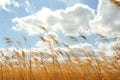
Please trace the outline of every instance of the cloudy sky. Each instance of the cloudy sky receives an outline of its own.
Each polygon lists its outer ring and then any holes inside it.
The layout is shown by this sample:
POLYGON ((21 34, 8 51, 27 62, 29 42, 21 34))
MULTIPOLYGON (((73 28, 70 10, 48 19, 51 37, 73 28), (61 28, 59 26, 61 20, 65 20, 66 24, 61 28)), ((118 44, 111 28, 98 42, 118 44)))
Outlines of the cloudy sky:
MULTIPOLYGON (((97 47, 104 46, 104 41, 99 42, 101 41, 96 37, 96 34, 101 34, 106 36, 110 38, 112 37, 116 37, 120 36, 120 9, 116 7, 111 3, 110 4, 109 0, 0 0, 0 44, 0 48, 5 48, 6 46, 4 42, 4 37, 9 37, 13 40, 22 40, 21 37, 22 36, 26 36, 29 40, 30 44, 34 47, 39 47, 39 43, 40 45, 41 43, 38 38, 35 37, 41 35, 44 33, 40 30, 40 26, 45 26, 49 31, 49 33, 54 35, 61 40, 62 40, 71 45, 73 43, 71 42, 65 38, 64 34, 67 35, 72 35, 76 36, 79 34, 83 34, 87 36, 88 38, 88 40, 91 44, 97 46, 95 45, 102 44, 97 47)), ((80 44, 85 41, 79 40, 81 42, 80 44)))

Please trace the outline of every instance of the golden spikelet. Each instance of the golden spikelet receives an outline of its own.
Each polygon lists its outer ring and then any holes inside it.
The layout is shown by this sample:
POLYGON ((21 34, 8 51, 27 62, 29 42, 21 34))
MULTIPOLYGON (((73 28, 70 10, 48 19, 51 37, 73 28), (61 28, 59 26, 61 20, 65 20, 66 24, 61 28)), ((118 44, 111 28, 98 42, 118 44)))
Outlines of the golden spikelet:
POLYGON ((28 38, 27 40, 26 36, 22 36, 23 39, 25 43, 28 43, 28 38))
POLYGON ((38 60, 39 59, 35 56, 32 56, 35 58, 33 58, 36 63, 38 60))
POLYGON ((22 50, 22 57, 26 58, 24 57, 26 57, 26 53, 22 50))
POLYGON ((46 28, 44 26, 40 26, 41 29, 45 31, 46 31, 46 28))
POLYGON ((12 69, 13 67, 13 63, 11 62, 10 61, 9 65, 12 69))
POLYGON ((17 43, 20 48, 21 46, 21 42, 17 40, 16 43, 17 43))
POLYGON ((120 41, 120 37, 115 37, 116 42, 117 41, 120 41))
POLYGON ((4 55, 4 54, 2 50, 0 50, 0 55, 1 53, 3 57, 4 55))
POLYGON ((19 52, 14 50, 15 54, 14 53, 13 57, 18 57, 16 58, 22 57, 19 52))
POLYGON ((58 51, 59 54, 63 55, 63 52, 62 51, 58 51))
POLYGON ((120 0, 111 0, 109 1, 115 5, 115 6, 120 8, 120 0))
POLYGON ((97 34, 98 37, 103 40, 109 41, 107 37, 101 34, 97 34))
POLYGON ((54 35, 50 34, 47 35, 54 41, 56 41, 56 37, 55 39, 54 35))
POLYGON ((60 46, 59 42, 57 40, 53 41, 58 45, 56 46, 60 46))
POLYGON ((40 36, 39 37, 42 41, 46 42, 46 39, 44 37, 40 36))
POLYGON ((85 40, 87 40, 86 36, 85 36, 81 34, 81 35, 78 36, 82 38, 85 40))
POLYGON ((69 45, 68 45, 64 43, 62 43, 63 46, 69 49, 70 49, 69 45))
POLYGON ((70 36, 66 36, 73 41, 79 41, 73 36, 72 36, 68 35, 70 36))
POLYGON ((13 41, 9 38, 7 37, 4 38, 4 39, 7 44, 10 45, 11 45, 13 41))
POLYGON ((4 56, 5 59, 8 60, 11 58, 8 56, 4 56))

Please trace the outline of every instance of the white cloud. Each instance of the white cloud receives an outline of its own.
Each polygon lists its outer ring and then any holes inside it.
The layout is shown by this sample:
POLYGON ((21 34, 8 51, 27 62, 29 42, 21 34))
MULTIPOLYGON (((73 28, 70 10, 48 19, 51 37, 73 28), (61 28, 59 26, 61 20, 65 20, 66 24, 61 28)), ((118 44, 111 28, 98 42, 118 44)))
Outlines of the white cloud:
MULTIPOLYGON (((97 51, 98 49, 93 46, 92 44, 84 43, 79 43, 81 44, 69 45, 69 47, 70 49, 67 48, 63 46, 62 48, 62 46, 56 47, 53 46, 54 50, 54 51, 58 52, 56 51, 61 51, 64 55, 66 51, 67 52, 70 53, 68 54, 74 53, 78 56, 81 57, 85 56, 85 52, 87 54, 92 54, 93 56, 93 54, 97 56, 98 56, 97 51)), ((51 52, 49 44, 46 43, 42 41, 38 41, 36 44, 36 45, 41 51, 46 52, 52 54, 54 53, 52 52, 51 52)))
POLYGON ((98 45, 98 49, 103 50, 106 54, 110 56, 117 52, 118 52, 119 54, 120 50, 118 50, 120 47, 119 43, 120 45, 120 41, 114 41, 109 43, 105 43, 99 42, 98 45))
POLYGON ((25 2, 25 6, 24 4, 26 12, 32 14, 34 12, 32 7, 33 7, 30 2, 31 1, 27 0, 25 2))
POLYGON ((49 45, 46 43, 42 41, 38 41, 36 44, 36 48, 37 46, 41 51, 46 52, 50 51, 49 50, 49 45))
POLYGON ((13 26, 12 29, 18 31, 24 30, 30 35, 39 34, 40 32, 40 28, 41 22, 38 20, 36 20, 38 19, 33 16, 29 16, 29 17, 20 18, 19 20, 19 18, 15 18, 11 21, 16 22, 17 22, 16 26, 13 26))
POLYGON ((114 36, 120 36, 120 9, 115 6, 111 3, 110 4, 109 0, 99 0, 98 11, 96 12, 98 12, 95 18, 93 18, 95 19, 91 21, 90 24, 92 31, 96 33, 100 33, 105 35, 114 36))
POLYGON ((91 44, 86 43, 82 43, 75 45, 70 46, 71 50, 71 51, 68 52, 74 51, 72 52, 74 52, 79 56, 83 56, 85 51, 86 53, 91 54, 93 55, 93 54, 98 57, 100 57, 100 56, 99 52, 102 51, 108 56, 112 56, 116 53, 120 53, 120 41, 114 41, 109 43, 104 43, 100 42, 98 43, 98 47, 96 47, 91 44))
POLYGON ((66 8, 65 10, 60 10, 52 11, 51 9, 47 8, 43 8, 39 11, 36 13, 32 15, 21 18, 14 18, 12 21, 18 23, 12 28, 15 30, 24 30, 30 35, 32 35, 40 33, 40 30, 37 28, 41 25, 46 25, 49 29, 57 31, 58 30, 60 30, 64 32, 64 33, 71 34, 77 32, 86 32, 89 28, 88 29, 89 21, 90 20, 94 17, 94 10, 85 5, 79 4, 77 4, 71 7, 66 8), (35 32, 33 29, 34 27, 36 30, 35 32))
POLYGON ((19 3, 14 0, 0 0, 0 9, 2 9, 6 11, 10 11, 12 10, 8 7, 6 6, 10 6, 13 5, 15 7, 19 7, 21 5, 19 3))
MULTIPOLYGON (((98 58, 99 56, 100 58, 100 54, 97 52, 103 51, 106 55, 110 56, 114 55, 112 54, 115 53, 115 48, 116 50, 117 51, 118 51, 119 54, 120 50, 118 50, 117 50, 117 46, 118 48, 119 49, 120 47, 120 41, 116 41, 109 43, 98 43, 98 48, 93 46, 92 44, 86 43, 82 43, 68 46, 71 48, 69 49, 68 49, 64 47, 54 47, 54 51, 52 53, 50 50, 49 45, 44 42, 40 41, 36 43, 37 48, 33 47, 29 49, 24 48, 22 49, 17 49, 13 47, 7 49, 3 48, 0 48, 0 52, 1 50, 4 54, 5 52, 6 57, 8 55, 12 55, 10 54, 14 52, 12 51, 17 51, 21 53, 21 51, 26 51, 24 52, 29 53, 29 51, 32 51, 37 53, 41 52, 45 53, 43 52, 50 54, 54 54, 54 52, 61 51, 65 56, 65 52, 68 52, 69 54, 74 53, 79 57, 83 58, 85 57, 85 53, 90 54, 94 55, 93 54, 98 58)), ((1 53, 0 57, 2 55, 1 53)))
POLYGON ((80 55, 80 53, 83 55, 84 55, 84 51, 85 53, 94 54, 93 51, 94 53, 95 49, 92 44, 85 43, 81 43, 79 44, 70 46, 71 50, 74 51, 78 51, 80 55), (83 53, 83 54, 82 54, 82 53, 83 53))

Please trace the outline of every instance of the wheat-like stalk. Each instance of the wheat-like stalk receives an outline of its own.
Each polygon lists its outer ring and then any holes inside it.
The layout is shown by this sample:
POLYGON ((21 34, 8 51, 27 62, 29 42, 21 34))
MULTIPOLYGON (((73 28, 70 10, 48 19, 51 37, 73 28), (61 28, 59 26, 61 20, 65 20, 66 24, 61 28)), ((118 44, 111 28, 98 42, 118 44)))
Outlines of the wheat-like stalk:
MULTIPOLYGON (((103 50, 97 49, 100 50, 95 53, 100 55, 99 56, 100 58, 94 54, 93 55, 94 51, 95 50, 91 50, 92 53, 87 52, 87 51, 82 48, 81 50, 74 51, 70 45, 63 41, 63 42, 56 39, 54 35, 48 33, 48 32, 44 34, 48 35, 47 36, 47 38, 43 36, 39 36, 40 40, 47 44, 47 45, 45 46, 49 48, 47 52, 41 51, 34 51, 30 45, 30 49, 29 47, 28 51, 24 51, 24 49, 21 50, 17 49, 12 51, 8 49, 5 49, 5 51, 0 50, 0 80, 94 80, 120 80, 120 44, 118 43, 114 46, 112 46, 113 52, 114 50, 114 55, 110 57, 111 56, 107 56, 105 51, 103 50), (84 58, 83 58, 80 56, 77 55, 82 54, 83 54, 84 58), (58 49, 56 49, 56 44, 57 46, 58 49), (61 49, 61 47, 63 48, 65 49, 61 49), (8 54, 10 55, 5 55, 8 54)), ((67 36, 71 41, 75 42, 78 42, 77 38, 74 36, 69 35, 67 36)), ((103 40, 109 40, 107 37, 101 34, 97 34, 98 37, 103 40)), ((7 43, 13 44, 13 41, 9 38, 5 38, 6 43, 9 44, 7 43)), ((84 35, 80 35, 78 36, 88 42, 88 40, 86 36, 84 35)), ((16 40, 17 45, 22 48, 22 41, 18 41, 16 40)), ((22 37, 24 41, 29 46, 27 37, 23 36, 25 37, 22 37)), ((41 26, 40 29, 47 31, 47 30, 45 27, 41 26)), ((117 38, 120 38, 118 37, 114 40, 119 41, 117 38)))

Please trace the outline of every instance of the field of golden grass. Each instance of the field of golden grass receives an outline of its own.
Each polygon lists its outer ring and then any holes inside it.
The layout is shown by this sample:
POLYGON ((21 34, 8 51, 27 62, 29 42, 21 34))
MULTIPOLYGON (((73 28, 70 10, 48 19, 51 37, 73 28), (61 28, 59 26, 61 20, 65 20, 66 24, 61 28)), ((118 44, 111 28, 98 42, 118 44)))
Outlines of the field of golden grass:
MULTIPOLYGON (((71 51, 71 47, 65 43, 62 42, 62 43, 57 40, 53 35, 50 34, 48 35, 49 39, 47 39, 41 36, 39 36, 40 39, 48 45, 50 51, 48 52, 34 51, 30 48, 28 52, 23 51, 25 50, 18 51, 20 50, 15 50, 11 51, 7 49, 5 49, 6 53, 4 53, 1 49, 0 54, 0 80, 120 80, 120 48, 119 46, 113 47, 114 51, 115 52, 113 56, 107 56, 105 52, 104 51, 100 51, 96 53, 99 54, 99 59, 96 55, 87 53, 86 52, 85 50, 82 50, 82 54, 84 55, 84 59, 78 56, 77 55, 75 52, 70 52, 58 50, 55 49, 52 44, 56 45, 58 47, 62 46, 67 49, 71 51), (4 55, 6 54, 11 54, 8 56, 4 55)), ((6 37, 5 40, 8 45, 9 45, 13 44, 11 39, 6 37)), ((77 40, 74 36, 67 36, 70 40, 74 41, 78 41, 77 40)), ((26 44, 28 43, 27 37, 23 36, 23 39, 26 44)), ((102 39, 106 40, 108 39, 104 36, 99 34, 99 35, 102 39)), ((84 35, 80 35, 80 37, 87 41, 87 39, 84 35)), ((47 33, 47 31, 45 27, 41 27, 41 29, 45 31, 46 35, 47 33)), ((20 41, 16 41, 16 42, 20 47, 22 43, 20 41)), ((81 50, 80 53, 78 50, 79 54, 81 54, 81 50)))

